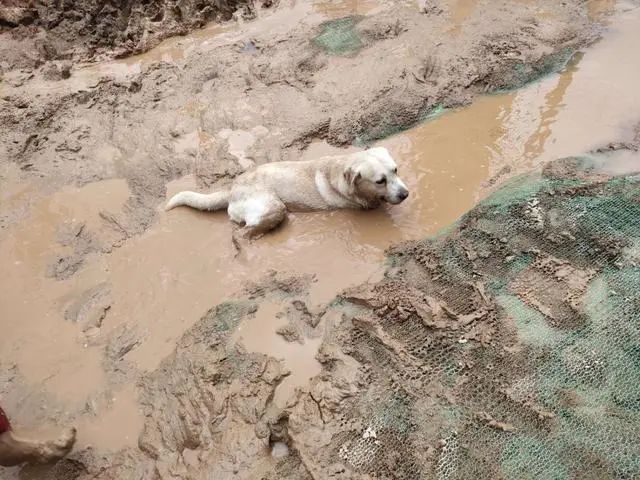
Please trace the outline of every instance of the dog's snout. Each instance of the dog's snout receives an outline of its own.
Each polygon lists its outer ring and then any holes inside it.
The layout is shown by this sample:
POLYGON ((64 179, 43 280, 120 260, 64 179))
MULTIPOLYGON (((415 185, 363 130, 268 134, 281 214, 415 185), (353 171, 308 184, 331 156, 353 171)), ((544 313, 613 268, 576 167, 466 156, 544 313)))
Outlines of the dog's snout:
POLYGON ((409 191, 407 190, 401 190, 398 195, 401 200, 405 200, 409 195, 409 191))

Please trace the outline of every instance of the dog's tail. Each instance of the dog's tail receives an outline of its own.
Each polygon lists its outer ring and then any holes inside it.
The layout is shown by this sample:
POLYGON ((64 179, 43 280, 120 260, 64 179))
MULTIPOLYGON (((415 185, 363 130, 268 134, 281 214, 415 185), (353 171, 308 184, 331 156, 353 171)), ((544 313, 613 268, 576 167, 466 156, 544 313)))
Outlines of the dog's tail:
POLYGON ((166 210, 170 210, 178 206, 188 206, 200 210, 205 210, 212 211, 224 209, 228 206, 230 193, 229 191, 222 191, 209 194, 204 194, 188 191, 183 191, 173 196, 168 202, 165 208, 166 210))

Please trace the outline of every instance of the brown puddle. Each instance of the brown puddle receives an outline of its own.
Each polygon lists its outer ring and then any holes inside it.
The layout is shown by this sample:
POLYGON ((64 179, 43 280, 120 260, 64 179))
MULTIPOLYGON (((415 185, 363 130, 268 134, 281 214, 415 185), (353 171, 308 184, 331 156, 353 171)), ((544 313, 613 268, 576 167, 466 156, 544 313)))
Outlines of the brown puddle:
POLYGON ((600 19, 605 15, 611 13, 614 9, 616 5, 617 0, 587 0, 586 2, 588 11, 588 15, 593 19, 600 19))
POLYGON ((109 406, 96 416, 84 416, 76 425, 78 432, 76 448, 82 448, 92 446, 114 451, 124 447, 136 447, 138 443, 138 438, 143 426, 143 415, 139 406, 136 391, 134 385, 129 385, 116 392, 109 402, 109 406))
POLYGON ((156 62, 174 62, 182 60, 198 47, 223 34, 234 30, 237 24, 233 23, 222 24, 212 23, 200 29, 195 30, 188 35, 182 37, 178 36, 168 38, 152 49, 144 53, 132 56, 119 60, 119 63, 127 65, 140 65, 144 66, 156 62))
POLYGON ((275 332, 278 328, 286 325, 287 321, 281 314, 281 304, 265 302, 260 305, 255 317, 240 324, 234 335, 233 341, 241 344, 248 351, 264 354, 283 361, 291 373, 279 385, 274 396, 275 405, 284 407, 288 398, 293 394, 296 387, 306 384, 311 378, 320 373, 321 365, 310 352, 317 352, 323 338, 304 339, 304 343, 286 341, 275 332))
POLYGON ((454 0, 454 4, 451 10, 450 19, 451 26, 450 31, 455 34, 461 30, 466 20, 470 17, 478 2, 477 0, 454 0))
MULTIPOLYGON (((75 188, 65 188, 50 197, 35 204, 27 218, 20 224, 10 229, 0 244, 0 289, 3 299, 0 303, 0 318, 3 322, 0 349, 2 361, 15 364, 33 390, 48 392, 67 405, 77 407, 84 405, 89 397, 105 385, 105 376, 102 366, 103 358, 100 350, 90 347, 79 326, 65 319, 65 312, 71 300, 78 297, 91 286, 99 283, 104 274, 104 258, 97 259, 68 280, 60 281, 44 276, 53 255, 66 252, 56 240, 60 229, 84 223, 88 230, 100 225, 99 211, 116 212, 121 209, 129 193, 125 180, 109 180, 75 188)), ((20 417, 20 404, 12 404, 21 399, 4 399, 4 407, 20 417)), ((101 434, 86 433, 87 441, 103 444, 101 434)), ((2 209, 11 206, 3 203, 2 209)), ((100 432, 109 435, 109 430, 100 432)))
POLYGON ((56 240, 59 229, 63 226, 85 222, 89 229, 97 223, 99 211, 118 211, 129 194, 124 180, 111 180, 88 185, 80 189, 66 188, 36 205, 27 219, 19 226, 10 230, 0 245, 0 287, 4 300, 0 304, 0 318, 6 319, 0 344, 4 359, 10 358, 20 366, 20 370, 29 380, 55 392, 65 400, 81 402, 102 380, 101 357, 77 339, 77 328, 63 318, 65 299, 86 289, 86 284, 96 273, 97 267, 87 268, 67 281, 57 281, 44 276, 53 255, 64 251, 56 240))
MULTIPOLYGON (((125 356, 143 370, 152 370, 173 350, 176 340, 212 306, 238 292, 246 281, 259 279, 271 269, 298 274, 315 274, 310 294, 311 308, 329 300, 340 290, 381 276, 385 248, 398 241, 426 237, 451 224, 486 193, 491 180, 534 168, 547 159, 585 152, 624 135, 624 126, 633 124, 640 109, 640 60, 635 52, 640 40, 640 15, 638 10, 622 14, 608 35, 584 55, 576 58, 561 75, 551 75, 519 91, 479 98, 469 107, 445 113, 438 118, 378 143, 389 148, 399 163, 400 173, 412 192, 404 204, 370 212, 341 211, 311 214, 292 214, 285 227, 248 246, 240 259, 233 258, 230 223, 224 213, 208 214, 182 209, 160 214, 157 222, 147 233, 133 238, 108 255, 88 257, 85 266, 68 280, 52 280, 43 275, 52 256, 65 251, 56 240, 58 226, 72 222, 86 222, 88 228, 100 228, 99 211, 119 212, 129 193, 123 180, 110 180, 75 189, 69 187, 34 205, 25 221, 8 229, 0 245, 1 292, 0 315, 4 324, 0 347, 4 361, 16 364, 27 382, 71 405, 83 405, 87 398, 105 388, 102 349, 88 343, 79 326, 63 319, 66 304, 85 290, 106 281, 111 287, 112 302, 99 333, 100 339, 126 324, 138 333, 142 342, 125 356)), ((276 392, 277 402, 283 402, 296 387, 305 383, 319 368, 315 358, 320 339, 306 339, 304 345, 289 343, 274 333, 280 324, 278 304, 263 303, 255 317, 242 325, 234 336, 245 348, 282 358, 292 373, 276 392)), ((85 414, 79 418, 81 444, 109 450, 133 444, 142 423, 133 387, 122 387, 111 394, 114 399, 94 417, 85 414), (125 422, 128 429, 115 432, 114 425, 125 422)), ((197 132, 177 141, 175 149, 200 148, 216 140, 197 132)), ((306 159, 337 150, 319 143, 305 151, 306 159)), ((194 186, 189 177, 170 184, 168 194, 194 186)), ((6 197, 12 202, 29 191, 14 186, 6 197)), ((20 404, 7 406, 20 413, 20 404)))

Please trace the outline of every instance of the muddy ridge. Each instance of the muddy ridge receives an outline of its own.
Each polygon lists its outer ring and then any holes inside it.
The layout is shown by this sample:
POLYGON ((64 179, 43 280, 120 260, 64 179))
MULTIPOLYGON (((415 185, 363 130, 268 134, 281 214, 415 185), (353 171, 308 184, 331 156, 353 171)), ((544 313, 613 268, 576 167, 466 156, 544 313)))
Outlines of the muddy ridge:
POLYGON ((244 0, 202 0, 190 1, 156 0, 152 1, 132 0, 121 2, 91 0, 87 1, 59 2, 32 0, 26 2, 9 0, 0 4, 0 33, 4 30, 13 41, 22 41, 29 56, 20 62, 26 67, 30 61, 34 67, 48 60, 75 59, 86 59, 98 56, 118 57, 143 52, 159 43, 162 39, 177 35, 183 35, 210 22, 230 20, 234 14, 244 18, 254 18, 256 8, 271 6, 272 2, 268 0, 260 5, 244 0))

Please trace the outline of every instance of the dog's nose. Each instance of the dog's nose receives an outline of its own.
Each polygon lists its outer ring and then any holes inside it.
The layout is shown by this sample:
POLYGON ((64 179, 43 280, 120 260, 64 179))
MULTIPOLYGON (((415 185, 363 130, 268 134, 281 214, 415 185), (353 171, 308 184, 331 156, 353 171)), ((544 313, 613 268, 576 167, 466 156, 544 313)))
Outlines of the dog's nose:
POLYGON ((405 200, 409 195, 409 194, 408 190, 404 190, 399 193, 399 197, 401 200, 405 200))

